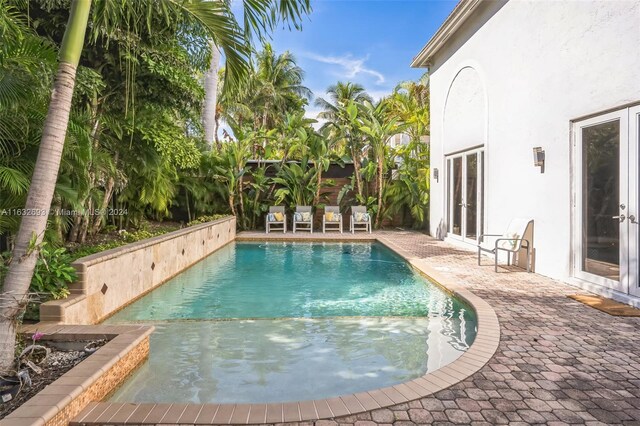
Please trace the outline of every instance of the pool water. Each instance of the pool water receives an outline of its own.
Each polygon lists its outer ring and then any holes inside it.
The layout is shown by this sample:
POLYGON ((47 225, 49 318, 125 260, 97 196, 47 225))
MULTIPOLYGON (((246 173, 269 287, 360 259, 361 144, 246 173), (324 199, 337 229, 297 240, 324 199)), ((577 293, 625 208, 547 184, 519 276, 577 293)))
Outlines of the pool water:
POLYGON ((476 323, 473 313, 468 307, 418 274, 401 258, 380 244, 358 243, 232 243, 219 250, 113 316, 106 324, 147 323, 155 325, 149 359, 112 397, 113 401, 144 402, 279 402, 330 397, 388 386, 415 378, 451 362, 466 350, 475 337, 476 323))

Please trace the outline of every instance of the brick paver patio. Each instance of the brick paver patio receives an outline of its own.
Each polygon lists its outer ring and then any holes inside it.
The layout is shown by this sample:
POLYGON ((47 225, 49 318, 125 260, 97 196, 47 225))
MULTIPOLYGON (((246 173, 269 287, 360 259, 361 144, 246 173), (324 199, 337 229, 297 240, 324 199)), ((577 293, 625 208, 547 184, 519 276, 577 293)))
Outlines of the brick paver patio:
MULTIPOLYGON (((495 356, 475 375, 431 397, 367 413, 316 422, 316 426, 393 424, 399 426, 414 424, 471 424, 476 425, 517 424, 611 424, 640 425, 640 318, 614 317, 567 298, 569 294, 581 293, 578 288, 535 274, 528 274, 517 269, 503 269, 496 275, 490 261, 478 268, 474 254, 422 234, 385 231, 373 234, 392 242, 415 257, 425 259, 436 268, 490 303, 498 315, 501 328, 501 341, 495 356)), ((310 238, 309 234, 295 234, 302 239, 310 238)))

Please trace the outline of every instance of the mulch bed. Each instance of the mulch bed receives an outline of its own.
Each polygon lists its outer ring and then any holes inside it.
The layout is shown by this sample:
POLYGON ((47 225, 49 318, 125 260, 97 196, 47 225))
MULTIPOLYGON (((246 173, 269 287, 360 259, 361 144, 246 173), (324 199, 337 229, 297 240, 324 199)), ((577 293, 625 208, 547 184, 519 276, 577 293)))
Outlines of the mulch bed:
MULTIPOLYGON (((43 342, 38 344, 49 347, 52 350, 44 365, 40 365, 42 371, 39 375, 33 371, 29 371, 32 383, 31 387, 21 389, 15 398, 5 403, 0 403, 0 419, 5 417, 15 410, 45 387, 56 380, 79 363, 88 357, 90 353, 80 350, 63 351, 52 347, 43 342)), ((107 341, 92 342, 94 347, 104 345, 107 341)))

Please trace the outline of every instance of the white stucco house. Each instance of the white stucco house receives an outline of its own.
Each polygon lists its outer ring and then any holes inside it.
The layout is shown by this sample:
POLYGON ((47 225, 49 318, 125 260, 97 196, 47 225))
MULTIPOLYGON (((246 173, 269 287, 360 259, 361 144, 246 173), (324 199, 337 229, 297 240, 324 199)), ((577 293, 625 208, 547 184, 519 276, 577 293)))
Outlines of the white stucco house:
POLYGON ((502 233, 514 217, 532 218, 535 272, 640 306, 639 261, 639 226, 640 42, 640 0, 592 1, 462 0, 414 60, 411 66, 429 68, 431 93, 431 235, 472 249, 480 233, 502 233), (543 167, 534 165, 534 147, 545 152, 543 167))

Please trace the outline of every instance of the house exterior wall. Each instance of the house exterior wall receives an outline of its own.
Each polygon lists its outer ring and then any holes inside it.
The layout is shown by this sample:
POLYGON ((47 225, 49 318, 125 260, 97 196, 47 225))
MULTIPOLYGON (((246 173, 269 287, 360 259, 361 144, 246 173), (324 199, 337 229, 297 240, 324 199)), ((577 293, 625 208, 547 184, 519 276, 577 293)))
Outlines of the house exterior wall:
POLYGON ((571 276, 572 158, 571 121, 577 118, 640 101, 640 1, 600 1, 560 2, 512 1, 484 2, 433 58, 430 68, 431 102, 431 169, 439 168, 439 180, 431 179, 431 235, 443 238, 446 233, 446 154, 481 144, 485 145, 485 217, 484 232, 502 233, 513 217, 530 217, 535 220, 535 272, 565 281, 571 276), (534 166, 532 147, 541 146, 546 152, 545 172, 534 166))

